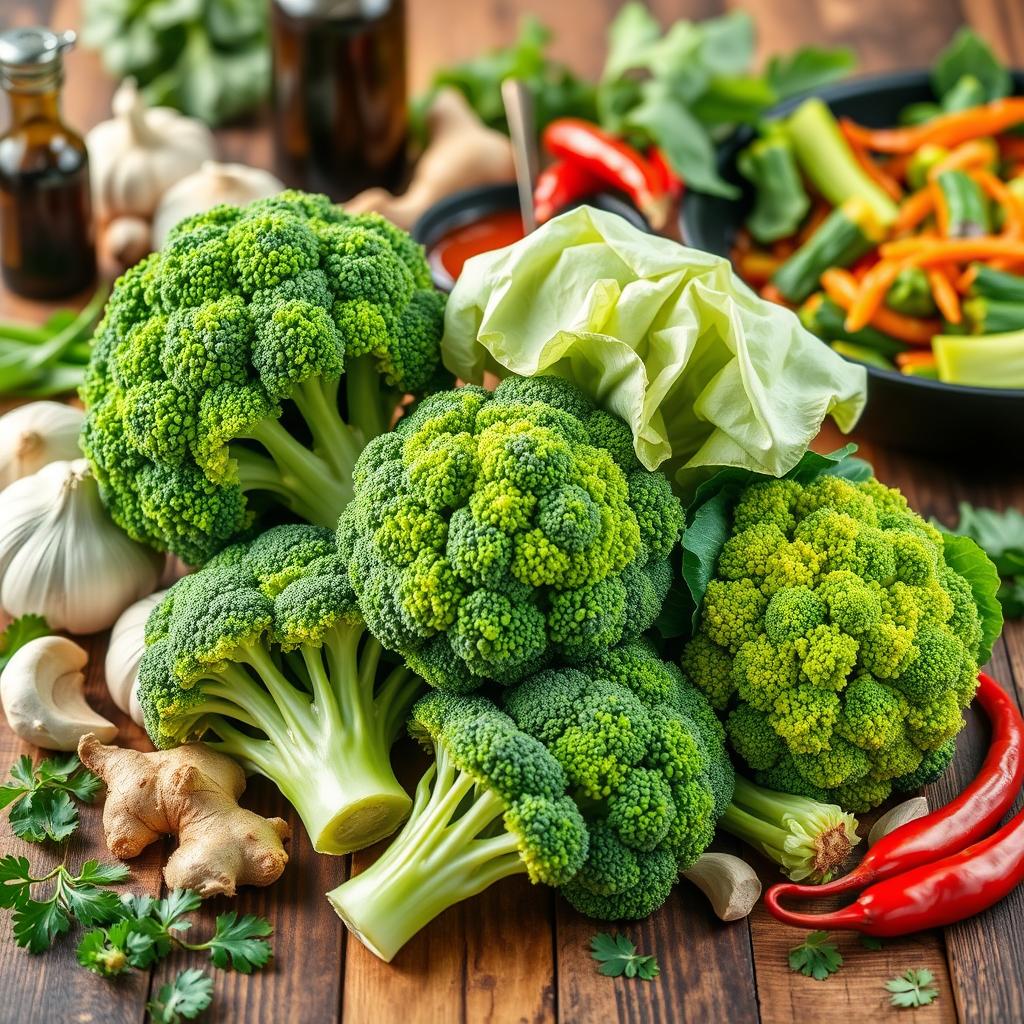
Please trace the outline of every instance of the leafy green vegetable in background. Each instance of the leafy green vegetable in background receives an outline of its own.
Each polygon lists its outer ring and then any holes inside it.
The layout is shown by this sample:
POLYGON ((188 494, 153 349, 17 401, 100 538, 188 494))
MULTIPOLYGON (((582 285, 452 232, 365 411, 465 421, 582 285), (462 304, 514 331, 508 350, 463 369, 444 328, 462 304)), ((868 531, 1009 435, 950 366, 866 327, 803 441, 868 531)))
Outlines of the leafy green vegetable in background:
POLYGON ((937 999, 939 994, 931 971, 925 968, 908 970, 902 975, 886 982, 886 988, 891 994, 890 1002, 894 1006, 902 1008, 915 1008, 929 1005, 937 999))
POLYGON ((1013 507, 1001 512, 987 508, 977 508, 966 502, 961 502, 959 508, 959 521, 955 528, 955 533, 972 539, 981 547, 993 562, 1001 578, 1001 584, 997 595, 1007 619, 1024 616, 1024 514, 1013 507))
POLYGON ((788 959, 791 970, 819 981, 827 980, 828 977, 837 972, 844 963, 844 959, 834 944, 828 941, 829 935, 824 931, 815 931, 808 934, 803 942, 790 950, 788 959))
POLYGON ((162 985, 154 999, 148 1002, 146 1008, 152 1019, 160 1024, 179 1024, 183 1020, 192 1020, 211 1004, 213 992, 213 980, 200 969, 190 968, 182 971, 171 981, 162 985))
POLYGON ((437 74, 431 90, 448 84, 460 88, 484 122, 505 129, 500 82, 510 75, 524 79, 533 94, 539 130, 557 116, 575 116, 598 120, 602 126, 642 147, 653 142, 661 147, 688 187, 731 198, 739 192, 717 174, 714 144, 739 124, 756 123, 765 109, 787 97, 845 75, 854 65, 853 53, 845 49, 804 48, 789 56, 772 58, 762 75, 751 73, 755 50, 755 30, 750 16, 739 12, 701 22, 677 21, 665 31, 643 4, 636 2, 625 4, 609 28, 607 59, 596 88, 577 77, 571 70, 545 56, 551 33, 534 20, 526 22, 516 43, 437 74))
POLYGON ((38 638, 51 635, 52 632, 44 616, 29 613, 12 620, 0 634, 0 670, 1 672, 15 652, 31 641, 38 638))
POLYGON ((10 781, 0 788, 0 809, 10 806, 9 818, 12 830, 20 839, 37 844, 47 839, 55 842, 63 840, 73 833, 79 824, 78 812, 71 798, 72 794, 84 803, 91 803, 102 784, 99 778, 83 767, 75 754, 44 760, 34 770, 30 756, 24 755, 10 768, 10 781))
POLYGON ((656 958, 652 955, 638 954, 634 943, 620 933, 598 933, 591 938, 591 956, 598 964, 598 972, 609 977, 637 977, 643 980, 652 980, 660 974, 660 968, 656 958))
POLYGON ((784 134, 772 133, 755 141, 740 153, 737 162, 739 172, 755 186, 755 205, 746 222, 747 227, 758 243, 767 244, 791 235, 796 231, 810 207, 810 201, 799 172, 792 146, 784 134))
POLYGON ((271 60, 268 31, 267 4, 253 0, 85 0, 83 41, 100 52, 107 70, 119 78, 135 76, 149 104, 169 105, 214 125, 245 112, 262 102, 269 92, 271 60))

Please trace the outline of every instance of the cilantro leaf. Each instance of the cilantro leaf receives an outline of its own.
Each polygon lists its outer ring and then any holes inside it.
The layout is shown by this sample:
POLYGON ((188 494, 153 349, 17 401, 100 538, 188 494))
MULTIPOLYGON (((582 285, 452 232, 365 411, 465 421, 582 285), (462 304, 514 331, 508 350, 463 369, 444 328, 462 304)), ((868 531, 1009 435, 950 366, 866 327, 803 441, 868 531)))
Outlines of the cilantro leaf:
POLYGON ((186 930, 191 926, 191 922, 178 920, 185 915, 198 910, 202 902, 201 896, 193 890, 179 888, 174 890, 165 898, 155 901, 150 912, 154 918, 168 930, 186 930))
POLYGON ((95 860, 90 860, 83 863, 76 881, 95 885, 114 884, 126 881, 130 876, 130 870, 126 865, 119 863, 101 863, 95 860))
POLYGON ((638 977, 642 980, 652 980, 658 976, 660 968, 654 955, 637 954, 635 945, 625 936, 621 934, 598 933, 591 938, 591 956, 598 964, 598 972, 606 976, 613 977, 624 976, 628 978, 638 977))
POLYGON ((902 1008, 914 1008, 929 1005, 938 998, 939 992, 934 983, 934 977, 929 969, 909 969, 902 975, 886 982, 886 989, 891 993, 890 1004, 902 1008))
POLYGON ((825 980, 843 965, 843 958, 834 944, 828 941, 829 935, 824 931, 814 931, 807 936, 804 942, 790 950, 788 959, 791 970, 820 981, 825 980))
POLYGON ((44 902, 26 899, 17 906, 13 915, 13 931, 16 944, 27 949, 35 955, 49 949, 56 937, 67 932, 70 927, 70 918, 64 907, 54 899, 44 902))
POLYGON ((27 900, 32 882, 31 869, 27 858, 8 855, 0 858, 0 908, 7 909, 13 909, 27 900))
POLYGON ((263 967, 269 959, 272 951, 264 936, 272 935, 272 926, 264 919, 250 914, 239 918, 236 912, 231 911, 217 916, 214 936, 199 947, 209 949, 212 962, 219 968, 225 969, 229 966, 243 974, 250 974, 254 969, 263 967))
POLYGON ((208 1007, 212 1001, 213 987, 213 980, 200 969, 190 968, 179 973, 174 980, 161 986, 155 998, 148 1003, 146 1008, 154 1020, 162 1024, 180 1024, 180 1020, 191 1020, 208 1007))
POLYGON ((76 879, 75 884, 65 883, 62 889, 68 910, 85 926, 102 925, 119 919, 122 905, 118 894, 108 889, 102 889, 90 884, 78 884, 76 879))
POLYGON ((15 803, 9 814, 10 825, 15 835, 27 842, 40 843, 47 839, 58 842, 70 836, 78 825, 78 812, 67 793, 59 790, 39 790, 27 794, 15 803))
POLYGON ((859 936, 860 945, 869 950, 876 951, 883 949, 883 943, 880 938, 861 933, 859 936))
POLYGON ((4 668, 16 651, 31 641, 41 637, 51 635, 51 629, 43 616, 32 614, 28 614, 12 620, 0 634, 0 671, 4 668))
POLYGON ((9 817, 14 833, 27 842, 60 841, 71 835, 79 824, 78 812, 71 798, 71 794, 86 803, 92 801, 102 784, 100 779, 83 767, 75 754, 48 759, 33 767, 31 759, 24 755, 10 767, 10 783, 0 788, 0 808, 11 806, 9 817))
POLYGON ((93 929, 83 936, 76 950, 78 963, 92 972, 104 977, 112 977, 130 970, 132 966, 129 962, 124 946, 124 941, 118 942, 113 935, 114 927, 109 933, 102 929, 93 929))

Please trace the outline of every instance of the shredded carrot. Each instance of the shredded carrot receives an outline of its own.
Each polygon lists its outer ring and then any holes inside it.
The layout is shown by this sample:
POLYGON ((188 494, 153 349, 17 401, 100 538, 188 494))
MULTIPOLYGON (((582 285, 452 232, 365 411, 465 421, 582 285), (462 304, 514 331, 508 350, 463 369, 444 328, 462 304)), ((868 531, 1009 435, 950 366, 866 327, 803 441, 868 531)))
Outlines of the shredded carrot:
POLYGON ((902 203, 892 226, 893 232, 902 232, 911 230, 923 221, 933 211, 935 200, 934 193, 930 187, 925 187, 909 195, 902 203))
POLYGON ((1005 258, 1015 262, 1024 262, 1024 241, 993 236, 957 239, 929 239, 918 236, 885 243, 880 246, 881 256, 886 259, 908 257, 914 264, 923 266, 947 263, 963 263, 976 260, 985 261, 995 258, 1005 258))
POLYGON ((884 168, 872 159, 867 150, 858 140, 855 133, 851 135, 847 130, 847 125, 852 124, 847 118, 840 118, 839 125, 854 156, 858 163, 868 176, 886 192, 894 201, 899 202, 903 196, 903 190, 897 180, 884 168))
POLYGON ((962 318, 959 297, 946 272, 941 268, 932 267, 926 271, 929 284, 935 303, 943 317, 947 322, 955 324, 960 323, 962 318))
MULTIPOLYGON (((879 308, 869 322, 879 330, 909 344, 920 346, 930 346, 932 337, 942 329, 939 320, 926 320, 901 315, 883 306, 879 308)), ((821 276, 820 282, 826 294, 844 310, 849 310, 857 296, 858 282, 847 270, 835 267, 827 269, 821 276)))
POLYGON ((788 259, 796 249, 796 244, 793 238, 783 238, 774 242, 771 247, 771 255, 781 261, 788 259))
POLYGON ((960 294, 966 294, 969 292, 977 274, 977 264, 970 264, 957 279, 955 283, 955 287, 960 294))
POLYGON ((932 198, 936 225, 940 236, 947 237, 949 230, 949 224, 948 207, 940 185, 935 180, 928 185, 932 198))
POLYGON ((902 267, 900 261, 887 261, 883 260, 869 270, 859 284, 857 295, 847 312, 845 327, 847 331, 853 332, 864 328, 883 304, 886 295, 902 267))
POLYGON ((989 138, 980 138, 967 141, 956 147, 945 157, 932 166, 928 173, 929 181, 935 180, 939 174, 949 170, 962 170, 977 167, 992 166, 998 162, 999 152, 993 140, 989 138))
POLYGON ((767 284, 783 262, 767 253, 756 251, 741 254, 735 263, 743 279, 754 287, 767 284))
POLYGON ((906 182, 908 168, 912 154, 899 154, 891 157, 885 165, 885 167, 889 174, 898 181, 906 182))
POLYGON ((868 150, 892 154, 910 153, 927 143, 953 148, 961 143, 984 136, 996 135, 1024 122, 1024 97, 1009 97, 966 110, 947 113, 919 125, 887 129, 869 129, 851 122, 846 131, 868 150))
POLYGON ((763 286, 759 292, 760 296, 768 301, 784 306, 788 308, 793 308, 792 304, 786 299, 775 285, 768 283, 763 286))
POLYGON ((935 365, 936 357, 932 351, 919 350, 897 353, 894 358, 898 367, 902 369, 906 367, 927 367, 935 365))

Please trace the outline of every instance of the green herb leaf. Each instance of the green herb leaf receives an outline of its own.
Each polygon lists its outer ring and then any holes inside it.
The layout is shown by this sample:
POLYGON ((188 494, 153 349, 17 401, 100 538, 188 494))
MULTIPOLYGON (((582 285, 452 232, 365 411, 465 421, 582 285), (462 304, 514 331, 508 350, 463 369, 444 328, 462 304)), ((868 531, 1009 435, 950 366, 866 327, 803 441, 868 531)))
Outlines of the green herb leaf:
POLYGON ((879 938, 861 933, 859 937, 860 944, 865 948, 872 951, 877 951, 883 949, 883 942, 879 938))
POLYGON ((804 942, 790 950, 788 959, 791 970, 820 981, 825 980, 843 965, 843 958, 834 944, 830 942, 828 933, 824 931, 816 931, 809 934, 804 942))
POLYGON ((65 839, 73 833, 79 822, 78 813, 69 795, 64 791, 41 790, 26 794, 14 804, 8 817, 14 834, 28 843, 40 843, 47 839, 56 842, 65 839))
POLYGON ((635 945, 623 934, 598 933, 591 938, 591 954, 593 959, 598 962, 598 972, 606 976, 613 977, 624 976, 630 978, 638 977, 642 980, 652 980, 660 974, 660 968, 654 955, 637 954, 635 945))
POLYGON ((52 631, 43 617, 35 614, 27 614, 13 620, 8 625, 0 634, 0 671, 4 668, 15 652, 32 640, 45 636, 51 635, 52 631))
POLYGON ((148 1003, 146 1008, 154 1020, 162 1024, 180 1024, 180 1021, 193 1019, 211 1004, 213 992, 213 980, 200 969, 190 968, 179 973, 174 980, 161 986, 155 998, 148 1003))
POLYGON ((30 862, 24 857, 16 857, 12 854, 0 858, 0 909, 12 909, 24 903, 28 899, 32 880, 30 862))
POLYGON ((80 965, 93 972, 105 977, 112 977, 130 970, 133 965, 129 963, 122 936, 120 942, 116 941, 111 934, 102 929, 93 929, 85 934, 80 941, 76 951, 76 956, 80 965))
POLYGON ((27 899, 16 907, 13 916, 13 933, 17 945, 27 948, 34 955, 49 949, 57 936, 66 933, 70 927, 70 918, 64 907, 56 900, 43 902, 27 899))
POLYGON ((168 930, 187 930, 190 926, 190 922, 178 920, 183 916, 198 910, 202 902, 201 896, 193 890, 181 889, 174 889, 167 897, 154 902, 150 914, 168 930))
POLYGON ((116 884, 126 881, 130 876, 130 869, 125 864, 101 863, 95 860, 90 860, 83 863, 77 877, 78 882, 96 885, 116 884))
POLYGON ((856 56, 849 48, 826 49, 809 46, 799 49, 789 56, 774 56, 768 62, 765 74, 766 78, 780 100, 802 93, 814 90, 849 73, 856 65, 856 56))
POLYGON ((934 977, 928 968, 907 970, 903 975, 886 982, 886 989, 891 993, 890 1004, 902 1008, 914 1008, 929 1005, 938 998, 939 992, 934 983, 934 977))
POLYGON ((101 780, 83 767, 75 754, 47 759, 34 768, 30 758, 24 755, 10 768, 10 779, 7 785, 0 787, 0 809, 11 805, 10 822, 14 833, 27 842, 60 841, 72 834, 79 822, 78 813, 69 793, 88 803, 92 801, 102 784, 101 780))
POLYGON ((932 85, 937 95, 943 99, 958 86, 965 76, 971 76, 979 82, 983 89, 982 102, 998 99, 1009 95, 1012 90, 1012 77, 984 40, 969 28, 962 28, 936 60, 932 72, 932 85))
POLYGON ((243 974, 249 974, 255 969, 263 967, 271 957, 272 949, 265 937, 272 934, 273 929, 265 919, 250 914, 239 918, 236 912, 230 911, 217 917, 214 936, 202 946, 209 949, 212 962, 219 968, 225 969, 229 966, 243 974))

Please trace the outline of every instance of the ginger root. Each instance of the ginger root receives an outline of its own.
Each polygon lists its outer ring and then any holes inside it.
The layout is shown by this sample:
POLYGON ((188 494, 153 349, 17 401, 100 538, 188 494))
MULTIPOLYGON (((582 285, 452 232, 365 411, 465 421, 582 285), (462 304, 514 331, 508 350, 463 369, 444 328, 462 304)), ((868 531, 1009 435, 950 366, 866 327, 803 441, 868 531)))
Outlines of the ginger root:
POLYGON ((234 895, 238 885, 268 886, 279 878, 289 858, 282 843, 291 837, 290 827, 282 818, 265 818, 239 806, 237 802, 245 787, 245 774, 233 760, 201 743, 191 743, 170 750, 147 753, 103 744, 91 732, 80 739, 78 751, 82 763, 106 782, 107 794, 103 816, 105 838, 110 852, 120 859, 134 858, 162 835, 177 834, 179 843, 163 870, 168 888, 191 888, 206 897, 218 894, 234 895))

